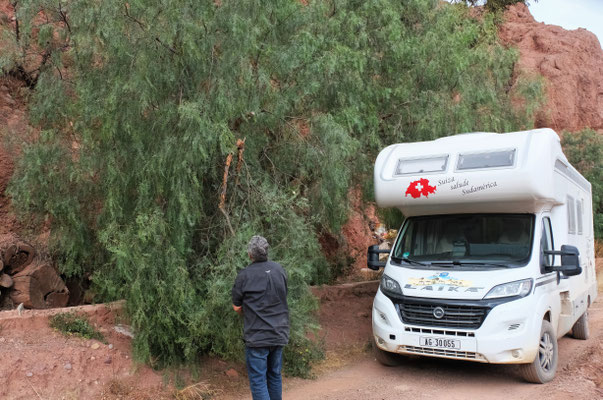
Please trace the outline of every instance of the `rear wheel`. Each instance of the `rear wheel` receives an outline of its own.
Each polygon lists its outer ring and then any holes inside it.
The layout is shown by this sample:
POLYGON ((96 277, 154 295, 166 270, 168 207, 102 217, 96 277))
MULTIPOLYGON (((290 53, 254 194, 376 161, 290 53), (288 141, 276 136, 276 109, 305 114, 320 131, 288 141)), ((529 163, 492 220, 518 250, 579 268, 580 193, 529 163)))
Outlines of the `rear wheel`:
POLYGON ((577 339, 584 340, 589 339, 588 313, 586 310, 582 315, 576 322, 572 328, 572 336, 577 339))
POLYGON ((397 366, 401 363, 400 356, 397 354, 385 351, 379 348, 373 338, 372 344, 373 352, 375 357, 380 364, 390 367, 397 366))
POLYGON ((541 330, 538 350, 538 354, 533 362, 529 364, 525 364, 521 365, 521 371, 523 376, 526 381, 534 383, 545 383, 551 381, 554 377, 556 372, 558 359, 558 351, 556 335, 549 321, 543 319, 541 330))

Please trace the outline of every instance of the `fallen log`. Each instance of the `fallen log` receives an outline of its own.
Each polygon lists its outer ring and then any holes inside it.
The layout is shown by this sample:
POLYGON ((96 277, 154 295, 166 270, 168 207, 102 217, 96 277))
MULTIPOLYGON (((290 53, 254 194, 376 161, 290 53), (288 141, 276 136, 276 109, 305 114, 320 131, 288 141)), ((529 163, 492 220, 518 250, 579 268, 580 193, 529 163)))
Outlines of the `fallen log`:
POLYGON ((5 234, 0 236, 0 243, 1 261, 6 268, 6 272, 12 275, 18 273, 27 267, 33 261, 35 254, 35 249, 29 244, 20 239, 13 234, 5 234))
POLYGON ((11 288, 9 287, 13 286, 13 281, 9 274, 1 274, 0 277, 0 287, 7 288, 11 288))
POLYGON ((13 287, 10 293, 10 297, 14 304, 23 304, 25 308, 34 308, 39 309, 61 307, 66 306, 69 296, 69 292, 66 286, 55 270, 49 264, 42 262, 37 262, 29 265, 13 276, 13 287))
POLYGON ((10 273, 15 274, 20 272, 30 265, 33 260, 35 253, 34 249, 31 245, 21 242, 16 245, 16 250, 9 259, 6 263, 9 267, 10 273))

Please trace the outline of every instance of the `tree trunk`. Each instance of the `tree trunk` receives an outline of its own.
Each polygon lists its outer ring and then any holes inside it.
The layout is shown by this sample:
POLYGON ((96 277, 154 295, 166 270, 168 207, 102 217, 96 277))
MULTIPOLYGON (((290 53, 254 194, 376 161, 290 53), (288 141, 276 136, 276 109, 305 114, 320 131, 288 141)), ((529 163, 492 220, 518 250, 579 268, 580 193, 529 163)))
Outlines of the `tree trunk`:
POLYGON ((69 291, 62 280, 54 269, 49 265, 45 263, 33 263, 24 268, 21 272, 17 273, 13 277, 14 284, 10 296, 15 304, 23 303, 25 308, 34 308, 39 309, 60 307, 64 307, 67 303, 69 296, 69 291))

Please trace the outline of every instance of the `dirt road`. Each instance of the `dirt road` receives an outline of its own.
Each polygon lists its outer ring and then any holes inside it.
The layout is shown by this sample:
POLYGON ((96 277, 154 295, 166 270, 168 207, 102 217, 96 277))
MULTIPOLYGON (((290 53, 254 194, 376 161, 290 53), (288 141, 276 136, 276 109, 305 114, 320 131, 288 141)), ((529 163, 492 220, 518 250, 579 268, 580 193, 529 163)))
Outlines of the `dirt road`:
POLYGON ((536 398, 559 399, 603 399, 603 300, 598 300, 591 308, 590 322, 591 338, 585 342, 564 336, 559 342, 560 354, 560 364, 556 379, 547 385, 536 385, 524 383, 519 375, 517 367, 493 365, 426 358, 407 358, 402 366, 390 368, 382 366, 368 354, 364 359, 345 368, 328 374, 315 381, 303 383, 286 390, 284 398, 288 400, 332 399, 393 399, 407 398, 418 399, 531 399, 536 398))
MULTIPOLYGON (((577 340, 567 336, 559 339, 559 365, 556 378, 546 385, 527 384, 523 381, 516 366, 493 365, 431 358, 406 358, 401 366, 390 368, 381 366, 368 351, 363 357, 343 368, 326 374, 314 381, 290 381, 285 387, 284 398, 288 400, 336 399, 355 400, 381 399, 385 400, 406 398, 417 399, 529 399, 544 398, 548 400, 573 399, 603 399, 603 296, 599 297, 589 310, 591 337, 586 341, 577 340)), ((599 291, 603 290, 603 268, 598 268, 599 291)), ((597 263, 599 267, 603 260, 599 259, 597 263)))

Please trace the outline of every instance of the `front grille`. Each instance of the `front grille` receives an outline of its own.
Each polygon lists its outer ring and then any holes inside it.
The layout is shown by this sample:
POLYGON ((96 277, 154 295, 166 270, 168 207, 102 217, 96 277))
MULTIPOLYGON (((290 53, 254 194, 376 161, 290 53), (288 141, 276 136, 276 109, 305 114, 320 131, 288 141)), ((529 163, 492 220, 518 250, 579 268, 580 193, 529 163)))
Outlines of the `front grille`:
POLYGON ((449 330, 433 329, 427 328, 405 327, 405 331, 408 332, 419 333, 433 335, 444 335, 448 336, 467 337, 475 337, 475 333, 473 332, 461 331, 449 330))
POLYGON ((478 353, 473 352, 459 351, 444 349, 438 349, 414 346, 399 346, 399 351, 407 353, 441 357, 458 359, 480 361, 485 362, 486 360, 484 356, 478 353))
POLYGON ((418 301, 406 298, 394 300, 401 318, 404 323, 414 325, 436 327, 471 329, 478 329, 481 325, 490 309, 489 307, 485 307, 470 305, 447 304, 443 303, 432 302, 428 300, 418 301), (434 315, 434 308, 441 307, 444 311, 444 316, 438 319, 434 315))

